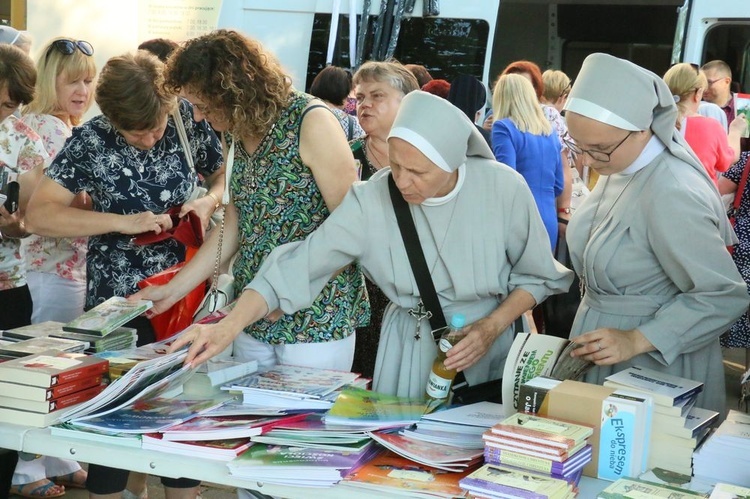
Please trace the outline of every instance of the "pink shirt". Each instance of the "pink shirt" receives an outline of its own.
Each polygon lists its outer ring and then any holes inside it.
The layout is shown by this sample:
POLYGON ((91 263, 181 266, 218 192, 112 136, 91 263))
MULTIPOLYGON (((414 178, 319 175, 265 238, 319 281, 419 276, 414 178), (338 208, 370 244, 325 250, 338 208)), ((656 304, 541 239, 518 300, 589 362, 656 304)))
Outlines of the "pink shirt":
POLYGON ((734 161, 735 151, 728 144, 727 135, 720 123, 714 119, 701 116, 689 116, 683 123, 681 130, 685 139, 700 160, 714 182, 718 186, 717 172, 725 172, 734 161))

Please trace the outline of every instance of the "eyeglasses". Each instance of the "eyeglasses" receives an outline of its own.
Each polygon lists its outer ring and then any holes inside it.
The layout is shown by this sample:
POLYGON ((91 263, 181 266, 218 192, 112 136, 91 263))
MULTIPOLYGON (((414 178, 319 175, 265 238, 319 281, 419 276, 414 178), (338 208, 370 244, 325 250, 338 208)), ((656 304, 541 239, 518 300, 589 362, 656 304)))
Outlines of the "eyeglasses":
POLYGON ((707 82, 708 87, 710 87, 714 85, 716 83, 720 81, 726 79, 724 78, 718 78, 714 79, 708 79, 707 82))
POLYGON ((47 60, 53 48, 64 55, 72 55, 76 49, 80 50, 85 56, 92 56, 94 52, 93 46, 89 42, 81 40, 59 39, 61 40, 55 40, 50 46, 44 59, 47 60))
POLYGON ((610 162, 611 156, 635 131, 630 131, 623 140, 613 147, 611 151, 607 152, 589 149, 582 149, 574 142, 570 136, 566 136, 562 139, 565 145, 572 153, 579 155, 586 153, 594 160, 598 162, 605 163, 610 162))

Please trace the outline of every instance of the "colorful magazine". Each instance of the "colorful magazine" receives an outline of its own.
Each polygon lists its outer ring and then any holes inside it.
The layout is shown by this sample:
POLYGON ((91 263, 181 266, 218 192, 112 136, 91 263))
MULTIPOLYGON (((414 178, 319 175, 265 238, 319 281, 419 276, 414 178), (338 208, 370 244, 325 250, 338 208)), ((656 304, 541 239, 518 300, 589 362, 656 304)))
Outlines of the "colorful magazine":
POLYGON ((278 365, 269 370, 252 374, 231 383, 226 389, 233 391, 258 391, 271 392, 276 396, 284 395, 294 398, 321 398, 352 382, 359 376, 355 373, 312 368, 308 367, 284 365, 278 365))
POLYGON ((277 417, 227 416, 209 416, 204 414, 191 419, 162 429, 163 441, 197 441, 244 438, 259 435, 286 421, 292 421, 305 418, 305 414, 277 417))
POLYGON ((427 412, 428 407, 424 399, 418 398, 403 398, 372 391, 354 388, 347 388, 340 393, 333 406, 324 417, 326 424, 369 425, 377 423, 382 428, 397 426, 403 426, 415 423, 427 412))
POLYGON ((482 449, 464 449, 415 440, 398 434, 379 431, 370 433, 371 438, 388 449, 406 458, 418 463, 452 472, 460 471, 480 462, 483 453, 482 449))
POLYGON ((459 481, 475 469, 470 468, 461 472, 452 473, 417 463, 389 451, 384 451, 346 476, 341 482, 340 487, 352 488, 353 492, 352 497, 366 497, 366 490, 371 490, 401 495, 413 498, 445 498, 464 497, 465 493, 459 486, 459 481))

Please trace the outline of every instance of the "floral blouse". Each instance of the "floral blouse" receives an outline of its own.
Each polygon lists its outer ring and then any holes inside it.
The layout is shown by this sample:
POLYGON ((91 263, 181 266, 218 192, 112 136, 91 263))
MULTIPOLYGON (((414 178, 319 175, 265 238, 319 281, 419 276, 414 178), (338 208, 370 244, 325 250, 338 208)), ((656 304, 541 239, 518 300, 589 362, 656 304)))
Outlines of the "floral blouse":
MULTIPOLYGON (((51 238, 32 235, 22 240, 22 250, 28 271, 35 272, 56 274, 62 278, 82 283, 86 281, 85 264, 87 244, 87 237, 67 238, 51 238)), ((56 117, 48 114, 27 114, 22 116, 21 120, 38 133, 50 158, 54 158, 64 146, 65 142, 71 135, 72 131, 63 121, 56 117)))
MULTIPOLYGON (((92 199, 93 210, 106 213, 133 214, 148 211, 161 213, 186 201, 197 183, 196 171, 190 171, 171 115, 163 137, 149 150, 141 150, 129 145, 105 115, 99 115, 74 130, 71 137, 46 171, 46 175, 73 193, 86 191, 92 199)), ((93 307, 113 296, 126 296, 137 291, 137 283, 146 278, 184 260, 184 246, 172 239, 144 246, 134 245, 132 236, 113 232, 89 237, 87 260, 87 279, 86 310, 93 307)), ((181 101, 179 113, 183 121, 197 171, 208 177, 222 165, 220 142, 205 121, 194 123, 192 115, 192 107, 185 101, 181 101)))
MULTIPOLYGON (((49 159, 43 144, 37 133, 12 114, 0 124, 0 175, 9 175, 9 178, 14 178, 23 173, 43 164, 49 159)), ((26 285, 26 268, 21 253, 21 239, 3 238, 0 241, 0 290, 8 290, 26 285)))
MULTIPOLYGON (((320 226, 330 213, 311 172, 302 162, 299 152, 299 136, 303 111, 313 97, 296 91, 291 95, 289 104, 252 154, 246 152, 239 141, 230 183, 231 195, 238 214, 239 251, 234 265, 235 289, 239 294, 255 275, 266 256, 276 247, 285 243, 302 240, 320 226)), ((369 321, 369 308, 362 274, 357 265, 350 265, 329 282, 310 308, 286 315, 274 322, 262 320, 248 327, 245 332, 266 343, 278 344, 323 342, 345 338, 369 321)))

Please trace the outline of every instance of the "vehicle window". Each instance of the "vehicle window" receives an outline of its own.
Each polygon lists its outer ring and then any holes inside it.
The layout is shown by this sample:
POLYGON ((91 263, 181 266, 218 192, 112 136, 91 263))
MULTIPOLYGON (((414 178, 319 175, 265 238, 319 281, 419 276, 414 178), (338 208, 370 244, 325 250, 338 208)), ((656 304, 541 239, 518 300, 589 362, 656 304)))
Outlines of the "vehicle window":
POLYGON ((704 43, 702 63, 717 59, 725 61, 732 69, 733 80, 738 87, 732 90, 750 94, 750 24, 738 24, 722 23, 716 25, 707 31, 704 43))
MULTIPOLYGON (((402 21, 398 44, 393 57, 405 64, 412 63, 424 65, 434 78, 442 78, 450 81, 460 74, 470 74, 482 80, 488 40, 489 26, 485 20, 467 19, 404 17, 402 21)), ((317 73, 324 67, 331 19, 331 14, 316 14, 314 19, 308 67, 307 81, 309 86, 317 73)), ((340 16, 338 32, 339 36, 333 64, 342 67, 349 67, 348 17, 340 16)), ((375 16, 370 16, 369 30, 364 51, 366 61, 372 49, 375 16)))

